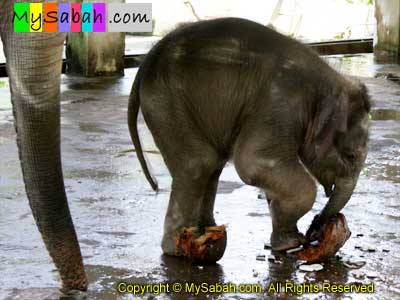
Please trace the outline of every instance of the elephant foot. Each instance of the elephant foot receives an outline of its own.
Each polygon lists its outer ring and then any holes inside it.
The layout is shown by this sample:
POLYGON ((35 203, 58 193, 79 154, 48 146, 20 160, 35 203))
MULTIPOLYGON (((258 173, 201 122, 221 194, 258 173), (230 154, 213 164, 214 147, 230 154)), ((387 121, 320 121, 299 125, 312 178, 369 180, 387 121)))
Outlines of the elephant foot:
POLYGON ((213 226, 205 227, 202 232, 196 227, 184 228, 182 232, 178 234, 175 241, 177 249, 181 252, 183 256, 187 257, 199 264, 211 264, 221 259, 226 249, 227 237, 226 229, 224 225, 220 226, 213 226))
POLYGON ((297 231, 289 232, 279 232, 273 231, 271 235, 271 246, 274 251, 284 251, 289 249, 298 247, 303 244, 304 244, 306 240, 304 236, 304 235, 297 231))
POLYGON ((79 274, 81 275, 77 275, 66 278, 61 277, 61 286, 60 290, 63 294, 68 295, 73 295, 78 294, 81 292, 86 292, 88 287, 88 282, 85 274, 79 274))

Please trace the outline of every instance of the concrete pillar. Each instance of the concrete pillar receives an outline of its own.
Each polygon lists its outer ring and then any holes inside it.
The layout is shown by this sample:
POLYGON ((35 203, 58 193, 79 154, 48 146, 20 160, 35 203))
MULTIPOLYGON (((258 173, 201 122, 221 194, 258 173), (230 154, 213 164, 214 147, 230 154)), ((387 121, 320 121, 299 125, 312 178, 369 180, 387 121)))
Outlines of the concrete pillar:
POLYGON ((124 67, 125 39, 125 33, 69 33, 67 39, 66 55, 67 61, 67 73, 81 74, 88 77, 93 76, 110 75, 114 75, 118 74, 123 75, 124 67))
POLYGON ((389 59, 393 58, 398 59, 400 52, 400 0, 375 0, 375 15, 377 23, 376 32, 374 43, 374 53, 378 59, 389 59))
MULTIPOLYGON (((69 33, 67 37, 66 55, 67 61, 66 73, 80 74, 86 77, 108 75, 123 75, 124 71, 125 37, 125 33, 69 33)), ((103 2, 124 3, 124 0, 108 0, 103 2)))

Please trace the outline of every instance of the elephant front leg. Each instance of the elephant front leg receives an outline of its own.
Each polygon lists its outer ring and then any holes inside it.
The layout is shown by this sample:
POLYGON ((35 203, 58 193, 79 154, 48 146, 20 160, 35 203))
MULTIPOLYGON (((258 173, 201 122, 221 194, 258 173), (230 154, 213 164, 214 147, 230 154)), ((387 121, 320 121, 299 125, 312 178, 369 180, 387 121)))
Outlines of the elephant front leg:
POLYGON ((305 238, 298 230, 297 225, 297 221, 312 208, 316 194, 316 189, 314 181, 299 161, 295 154, 291 155, 287 149, 277 149, 282 153, 274 153, 275 149, 265 148, 258 141, 265 142, 257 139, 254 143, 250 142, 238 144, 234 154, 234 162, 239 175, 245 183, 262 188, 267 194, 272 221, 271 245, 273 250, 280 251, 285 250, 299 246, 305 242, 305 238))
POLYGON ((264 186, 267 192, 269 210, 270 210, 272 222, 271 247, 276 251, 281 251, 297 247, 306 242, 304 235, 298 231, 297 225, 297 221, 311 209, 315 199, 316 193, 315 183, 305 171, 303 167, 298 163, 279 163, 276 170, 272 171, 268 171, 273 178, 265 178, 267 183, 264 186), (287 172, 287 176, 282 175, 287 172), (268 196, 273 194, 273 197, 268 196))
POLYGON ((306 242, 304 235, 298 231, 297 224, 297 220, 301 218, 310 208, 306 205, 304 203, 294 204, 286 198, 282 200, 271 200, 269 207, 271 214, 273 231, 270 239, 273 250, 277 251, 281 251, 297 247, 306 242))

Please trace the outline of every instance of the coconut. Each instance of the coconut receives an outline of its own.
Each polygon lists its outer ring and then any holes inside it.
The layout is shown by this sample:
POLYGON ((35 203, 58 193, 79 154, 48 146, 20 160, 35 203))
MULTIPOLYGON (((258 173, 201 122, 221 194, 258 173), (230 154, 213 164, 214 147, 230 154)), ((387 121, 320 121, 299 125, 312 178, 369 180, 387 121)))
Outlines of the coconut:
POLYGON ((304 250, 297 253, 299 258, 308 262, 312 262, 323 261, 335 256, 338 250, 343 246, 350 236, 351 233, 348 227, 346 219, 344 215, 339 213, 330 218, 328 221, 316 228, 316 226, 319 215, 316 216, 306 234, 306 238, 308 239, 307 243, 303 246, 304 250), (315 241, 312 237, 316 237, 318 241, 316 244, 315 241))

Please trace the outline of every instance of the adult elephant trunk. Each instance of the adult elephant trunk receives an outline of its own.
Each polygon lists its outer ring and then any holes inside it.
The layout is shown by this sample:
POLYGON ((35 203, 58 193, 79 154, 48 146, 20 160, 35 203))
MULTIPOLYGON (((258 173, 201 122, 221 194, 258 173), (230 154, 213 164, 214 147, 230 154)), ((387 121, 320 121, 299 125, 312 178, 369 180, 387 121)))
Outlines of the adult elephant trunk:
POLYGON ((318 217, 318 221, 321 225, 331 217, 340 211, 347 203, 351 197, 357 183, 358 175, 354 177, 346 177, 338 178, 335 182, 335 187, 331 196, 328 202, 321 213, 319 219, 318 217))
POLYGON ((14 33, 12 20, 13 6, 14 1, 8 0, 3 1, 0 5, 0 30, 7 62, 7 71, 9 76, 11 95, 19 153, 26 190, 32 212, 46 246, 60 274, 63 293, 72 290, 86 290, 87 282, 84 270, 79 246, 70 213, 64 187, 60 153, 60 80, 62 52, 65 35, 57 33, 14 33))

